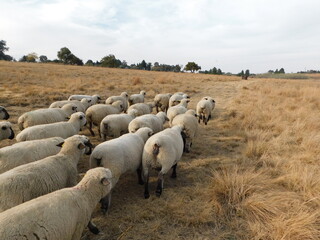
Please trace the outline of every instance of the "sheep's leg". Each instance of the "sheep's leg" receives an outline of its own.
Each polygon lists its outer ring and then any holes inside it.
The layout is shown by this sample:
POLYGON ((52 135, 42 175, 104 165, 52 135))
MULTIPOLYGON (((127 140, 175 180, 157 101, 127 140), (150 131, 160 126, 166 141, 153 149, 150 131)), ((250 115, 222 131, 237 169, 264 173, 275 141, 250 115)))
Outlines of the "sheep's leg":
POLYGON ((160 197, 162 192, 163 186, 163 178, 164 174, 160 171, 158 177, 156 192, 156 194, 159 198, 160 197))
POLYGON ((144 178, 145 178, 144 181, 145 179, 144 185, 145 183, 145 188, 144 195, 145 199, 148 199, 150 197, 149 190, 149 183, 148 185, 149 181, 149 174, 146 175, 145 173, 144 178))
POLYGON ((89 128, 88 126, 90 132, 92 136, 96 136, 95 135, 92 129, 93 125, 91 121, 89 124, 89 128))
POLYGON ((158 105, 156 105, 156 112, 158 113, 159 112, 158 105))
POLYGON ((176 178, 177 177, 176 172, 176 170, 177 164, 176 164, 172 166, 172 173, 171 178, 176 178))
POLYGON ((143 179, 142 178, 142 166, 138 166, 140 167, 137 169, 138 180, 138 184, 143 185, 144 183, 143 179))
POLYGON ((111 191, 109 194, 100 200, 101 205, 101 209, 104 215, 105 214, 107 213, 109 208, 111 204, 111 191))
POLYGON ((87 226, 90 231, 91 232, 95 234, 99 234, 100 231, 92 221, 90 220, 87 226))

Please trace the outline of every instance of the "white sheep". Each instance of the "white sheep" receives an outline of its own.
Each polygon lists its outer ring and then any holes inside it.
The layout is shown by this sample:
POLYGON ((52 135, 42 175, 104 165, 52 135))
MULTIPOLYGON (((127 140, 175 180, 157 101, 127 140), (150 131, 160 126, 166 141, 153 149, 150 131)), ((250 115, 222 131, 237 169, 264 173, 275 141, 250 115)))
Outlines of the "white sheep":
POLYGON ((77 107, 77 111, 80 112, 84 112, 88 109, 87 108, 93 105, 91 102, 92 102, 92 100, 87 98, 83 98, 81 101, 75 100, 67 100, 57 101, 53 103, 48 107, 51 108, 62 108, 64 105, 72 103, 73 104, 77 107))
POLYGON ((122 135, 126 133, 128 133, 128 126, 131 121, 135 118, 136 114, 136 110, 132 109, 128 114, 123 113, 121 114, 111 114, 106 116, 101 122, 100 126, 101 138, 105 141, 107 136, 114 137, 112 138, 117 138, 122 135))
POLYGON ((112 114, 116 114, 120 113, 124 110, 122 101, 119 100, 114 102, 113 101, 112 105, 102 104, 97 104, 92 106, 87 109, 86 114, 88 125, 89 130, 92 136, 96 136, 95 135, 92 129, 93 125, 97 126, 99 135, 101 134, 100 129, 100 124, 103 119, 108 115, 112 114))
POLYGON ((181 102, 182 99, 189 99, 190 97, 186 94, 182 92, 178 92, 176 93, 175 93, 170 97, 169 102, 169 107, 171 107, 177 105, 181 102))
POLYGON ((198 122, 200 123, 202 119, 204 124, 207 125, 207 123, 211 118, 211 116, 212 112, 215 107, 215 100, 210 97, 203 97, 197 104, 196 108, 196 112, 198 116, 198 122))
POLYGON ((52 138, 42 139, 40 140, 26 141, 14 144, 6 147, 0 148, 0 174, 11 169, 24 164, 36 161, 43 158, 57 154, 61 149, 61 148, 57 145, 63 141, 63 139, 59 137, 54 137, 52 138))
MULTIPOLYGON (((63 146, 57 155, 47 157, 37 161, 22 165, 0 174, 0 212, 1 212, 27 201, 62 188, 73 186, 77 184, 77 175, 78 177, 77 165, 81 156, 85 153, 86 148, 92 146, 87 136, 75 135, 58 144, 58 146, 63 146)), ((91 154, 90 150, 87 154, 91 154)))
POLYGON ((99 231, 90 221, 93 212, 100 199, 107 195, 110 191, 112 186, 109 180, 112 176, 110 170, 100 167, 88 171, 81 181, 74 187, 62 189, 37 198, 12 208, 0 214, 0 239, 4 240, 33 239, 68 240, 79 240, 85 227, 88 226, 90 231, 97 234, 99 231))
POLYGON ((121 96, 111 96, 106 99, 105 103, 108 104, 112 104, 117 101, 122 101, 123 105, 124 112, 126 112, 128 108, 128 94, 127 92, 123 92, 119 95, 121 96))
POLYGON ((172 126, 172 122, 175 116, 185 113, 187 111, 187 107, 190 100, 188 99, 182 99, 180 103, 179 104, 169 108, 167 112, 167 116, 169 120, 169 125, 172 126))
POLYGON ((84 98, 92 100, 91 101, 91 105, 92 105, 96 104, 100 102, 101 98, 99 95, 91 95, 93 96, 87 95, 73 95, 68 98, 69 101, 73 100, 77 100, 80 101, 84 98))
POLYGON ((172 122, 172 126, 181 126, 186 136, 186 140, 184 148, 185 148, 185 152, 189 153, 192 145, 192 143, 197 133, 198 129, 198 121, 194 110, 188 110, 186 113, 178 115, 174 118, 172 122))
POLYGON ((150 137, 146 142, 143 150, 142 161, 142 167, 145 184, 145 188, 144 197, 149 199, 149 188, 148 186, 150 169, 161 169, 158 175, 158 181, 156 190, 156 194, 158 197, 161 195, 163 187, 163 177, 171 168, 173 169, 171 177, 176 179, 176 169, 177 163, 180 159, 183 153, 184 149, 184 141, 185 136, 180 126, 174 126, 174 127, 166 129, 150 137))
POLYGON ((154 97, 154 101, 157 113, 158 111, 159 113, 159 107, 161 111, 166 112, 167 112, 167 111, 169 107, 169 100, 172 95, 173 94, 168 93, 166 94, 158 94, 154 97))
POLYGON ((10 115, 9 114, 5 108, 6 107, 0 106, 0 120, 5 120, 9 119, 10 115))
POLYGON ((130 106, 137 103, 144 103, 144 100, 146 93, 145 91, 140 91, 140 93, 138 94, 133 94, 129 97, 128 102, 129 102, 129 106, 130 106))
POLYGON ((163 124, 167 121, 169 120, 164 112, 160 112, 155 115, 153 114, 148 114, 140 116, 132 120, 129 124, 128 129, 130 133, 134 133, 135 132, 139 129, 143 127, 148 127, 152 129, 154 133, 155 133, 159 132, 163 130, 163 124))
POLYGON ((1 123, 0 121, 0 141, 6 139, 13 139, 15 135, 14 136, 14 131, 12 129, 12 124, 10 122, 6 121, 2 121, 1 123))
MULTIPOLYGON (((129 171, 137 171, 139 184, 143 184, 141 176, 141 165, 142 153, 144 145, 147 140, 153 133, 150 128, 141 128, 135 133, 129 133, 121 136, 121 137, 104 142, 95 147, 90 157, 90 168, 101 166, 108 168, 112 173, 113 177, 111 181, 113 187, 115 186, 119 179, 122 174, 129 171)), ((105 205, 103 201, 101 208, 105 213, 108 209, 108 205, 105 205)), ((110 201, 110 196, 108 196, 108 197, 110 201)))
POLYGON ((64 139, 77 134, 86 123, 86 119, 85 114, 81 112, 77 112, 72 114, 68 122, 59 122, 55 123, 38 125, 26 128, 17 135, 16 139, 18 142, 32 140, 47 138, 54 137, 60 137, 64 138, 64 139))
POLYGON ((77 112, 77 106, 72 103, 64 105, 61 109, 59 108, 52 108, 40 109, 24 113, 18 119, 18 125, 20 130, 22 130, 29 127, 37 125, 53 123, 65 121, 67 121, 71 115, 72 114, 76 112, 77 112))
POLYGON ((132 105, 128 108, 128 112, 134 109, 137 111, 136 114, 136 116, 140 116, 145 114, 149 114, 151 113, 154 106, 154 104, 152 103, 137 103, 132 105))

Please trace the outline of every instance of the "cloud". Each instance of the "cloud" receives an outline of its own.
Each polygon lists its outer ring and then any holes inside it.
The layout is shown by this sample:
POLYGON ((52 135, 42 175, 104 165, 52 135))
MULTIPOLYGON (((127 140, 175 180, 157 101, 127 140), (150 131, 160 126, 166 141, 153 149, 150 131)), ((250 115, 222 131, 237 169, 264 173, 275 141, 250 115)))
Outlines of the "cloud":
POLYGON ((264 72, 270 69, 283 67, 289 71, 298 71, 306 67, 318 69, 319 56, 318 58, 320 34, 317 28, 320 16, 317 12, 320 6, 320 2, 309 0, 302 1, 292 0, 277 1, 273 0, 244 0, 234 1, 230 0, 220 1, 216 0, 154 1, 142 0, 138 1, 120 0, 115 1, 107 0, 31 0, 27 1, 16 0, 2 2, 3 13, 0 17, 1 24, 0 29, 2 37, 10 48, 9 54, 17 58, 30 52, 47 55, 51 59, 56 58, 57 51, 62 47, 67 47, 77 56, 83 59, 100 60, 104 55, 115 54, 117 58, 132 63, 140 62, 144 59, 149 62, 156 62, 171 64, 185 64, 189 61, 196 61, 204 70, 215 66, 220 68, 224 71, 239 72, 243 69, 249 68, 252 72, 264 72))

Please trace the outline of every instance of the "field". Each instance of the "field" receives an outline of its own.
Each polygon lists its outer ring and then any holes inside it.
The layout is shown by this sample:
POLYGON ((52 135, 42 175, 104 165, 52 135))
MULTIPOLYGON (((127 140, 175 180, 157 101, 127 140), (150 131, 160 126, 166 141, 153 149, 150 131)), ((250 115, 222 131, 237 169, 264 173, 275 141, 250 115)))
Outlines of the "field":
MULTIPOLYGON (((137 185, 136 173, 128 173, 120 179, 113 192, 111 209, 107 215, 103 215, 97 206, 92 218, 102 231, 101 235, 94 235, 85 230, 82 239, 217 239, 271 239, 320 239, 320 120, 320 88, 319 75, 309 75, 307 79, 300 80, 282 79, 256 79, 242 80, 238 77, 180 73, 166 73, 131 70, 25 63, 12 63, 0 61, 0 105, 6 107, 11 116, 10 121, 15 124, 22 113, 35 109, 48 107, 53 101, 65 99, 72 94, 99 94, 103 99, 126 91, 130 94, 143 90, 147 91, 147 101, 152 101, 155 94, 182 91, 188 93, 191 97, 190 108, 195 108, 197 102, 204 96, 212 96, 216 102, 213 118, 206 126, 200 125, 199 132, 190 153, 184 155, 177 169, 177 180, 165 176, 164 191, 161 197, 157 198, 154 193, 156 185, 156 172, 152 175, 150 187, 151 198, 143 199, 143 186, 137 185)), ((79 172, 84 173, 88 168, 88 157, 84 157, 79 164, 79 172)), ((91 137, 87 129, 81 133, 89 136, 95 146, 102 141, 97 137, 91 137)), ((15 140, 0 141, 0 147, 13 144, 15 140)), ((14 124, 15 133, 20 132, 14 124)))

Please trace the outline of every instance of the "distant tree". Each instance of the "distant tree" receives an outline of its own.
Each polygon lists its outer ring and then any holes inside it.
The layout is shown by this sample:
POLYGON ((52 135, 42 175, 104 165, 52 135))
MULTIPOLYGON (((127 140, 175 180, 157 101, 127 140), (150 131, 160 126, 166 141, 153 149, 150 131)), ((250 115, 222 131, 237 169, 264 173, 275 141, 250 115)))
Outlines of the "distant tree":
POLYGON ((277 68, 274 73, 277 74, 279 73, 279 70, 277 68))
POLYGON ((44 63, 48 62, 48 60, 47 56, 43 55, 42 54, 39 58, 40 62, 44 63))
POLYGON ((241 72, 236 75, 238 76, 244 76, 244 71, 242 70, 241 72))
POLYGON ((104 67, 117 68, 121 65, 121 61, 114 56, 115 55, 110 54, 110 55, 103 57, 100 62, 101 62, 101 66, 104 67))
POLYGON ((279 73, 280 73, 284 74, 285 72, 284 68, 280 68, 279 73))
POLYGON ((88 61, 84 64, 87 66, 94 66, 94 62, 93 61, 89 59, 90 60, 86 60, 88 61))
POLYGON ((192 73, 196 71, 201 70, 201 67, 199 66, 194 62, 188 62, 185 67, 184 70, 189 71, 193 72, 192 73))
POLYGON ((268 73, 273 74, 275 72, 273 70, 269 70, 268 73))
POLYGON ((220 68, 217 70, 217 75, 222 75, 223 74, 220 68))
POLYGON ((154 67, 159 67, 161 65, 157 62, 155 62, 154 65, 154 67))
POLYGON ((58 51, 57 55, 58 59, 62 61, 65 64, 70 64, 71 58, 72 60, 73 55, 70 50, 66 47, 64 47, 59 50, 61 51, 58 51))
POLYGON ((122 68, 126 69, 124 68, 129 68, 129 67, 126 61, 124 60, 120 63, 122 64, 118 67, 122 68))
POLYGON ((182 68, 182 65, 177 65, 179 64, 175 65, 173 71, 176 72, 180 72, 182 68))
POLYGON ((72 54, 70 57, 70 59, 69 64, 73 65, 77 65, 82 66, 84 65, 82 60, 77 57, 76 56, 72 54))
MULTIPOLYGON (((217 68, 215 66, 213 69, 212 67, 211 73, 213 74, 217 74, 217 68)), ((209 70, 209 72, 210 72, 210 71, 209 70)))
POLYGON ((152 67, 152 63, 150 61, 146 66, 146 70, 150 71, 152 67))
POLYGON ((245 76, 250 76, 250 72, 248 68, 245 72, 245 76))
POLYGON ((27 57, 28 56, 24 55, 19 59, 19 62, 27 62, 27 57))
POLYGON ((139 68, 143 70, 146 70, 147 66, 147 64, 145 60, 141 60, 143 61, 139 64, 139 68))
POLYGON ((39 58, 37 54, 33 52, 34 53, 30 53, 25 57, 27 58, 27 62, 37 62, 35 61, 39 58))
POLYGON ((6 45, 6 41, 2 40, 0 40, 0 60, 12 61, 13 59, 10 55, 6 55, 4 52, 8 51, 9 49, 6 45))

